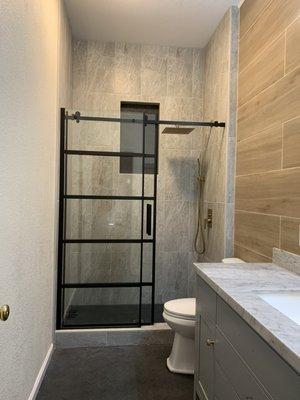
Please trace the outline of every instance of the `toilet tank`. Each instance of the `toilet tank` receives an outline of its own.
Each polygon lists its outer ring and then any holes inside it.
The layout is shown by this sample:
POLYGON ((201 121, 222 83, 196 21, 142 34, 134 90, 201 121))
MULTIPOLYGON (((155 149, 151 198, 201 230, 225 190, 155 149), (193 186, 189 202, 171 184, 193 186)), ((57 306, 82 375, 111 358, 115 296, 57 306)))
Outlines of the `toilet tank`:
POLYGON ((244 263, 246 262, 238 258, 224 258, 223 260, 222 258, 222 263, 229 264, 240 263, 244 263))

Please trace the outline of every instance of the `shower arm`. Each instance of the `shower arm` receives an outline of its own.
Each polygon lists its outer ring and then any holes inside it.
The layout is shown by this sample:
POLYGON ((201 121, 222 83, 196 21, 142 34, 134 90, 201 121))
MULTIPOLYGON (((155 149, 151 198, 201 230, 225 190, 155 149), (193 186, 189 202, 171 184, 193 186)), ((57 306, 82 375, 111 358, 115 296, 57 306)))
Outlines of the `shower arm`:
POLYGON ((78 124, 81 120, 90 121, 116 122, 127 123, 143 123, 147 125, 149 124, 158 125, 166 125, 189 126, 193 126, 198 127, 196 126, 220 127, 224 127, 226 126, 225 122, 213 121, 180 121, 162 120, 156 121, 148 119, 145 114, 145 119, 140 119, 118 118, 100 117, 86 116, 82 116, 80 112, 77 111, 73 114, 64 116, 66 119, 75 120, 78 124))

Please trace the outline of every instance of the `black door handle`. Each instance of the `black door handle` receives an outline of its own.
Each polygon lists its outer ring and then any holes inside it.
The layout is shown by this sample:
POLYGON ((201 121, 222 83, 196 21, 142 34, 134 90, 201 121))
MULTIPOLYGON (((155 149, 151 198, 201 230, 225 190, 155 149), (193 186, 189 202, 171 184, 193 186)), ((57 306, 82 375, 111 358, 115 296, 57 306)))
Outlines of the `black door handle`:
POLYGON ((146 234, 150 236, 152 232, 152 206, 151 204, 147 204, 146 219, 146 234))

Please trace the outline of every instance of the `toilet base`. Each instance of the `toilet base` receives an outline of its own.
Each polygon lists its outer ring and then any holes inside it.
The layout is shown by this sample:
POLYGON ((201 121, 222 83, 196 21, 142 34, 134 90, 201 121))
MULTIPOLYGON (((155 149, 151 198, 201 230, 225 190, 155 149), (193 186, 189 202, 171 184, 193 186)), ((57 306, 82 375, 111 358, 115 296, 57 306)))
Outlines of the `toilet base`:
POLYGON ((194 366, 195 350, 194 339, 183 336, 177 333, 175 333, 171 354, 167 359, 167 366, 170 371, 174 373, 189 374, 194 374, 194 366))

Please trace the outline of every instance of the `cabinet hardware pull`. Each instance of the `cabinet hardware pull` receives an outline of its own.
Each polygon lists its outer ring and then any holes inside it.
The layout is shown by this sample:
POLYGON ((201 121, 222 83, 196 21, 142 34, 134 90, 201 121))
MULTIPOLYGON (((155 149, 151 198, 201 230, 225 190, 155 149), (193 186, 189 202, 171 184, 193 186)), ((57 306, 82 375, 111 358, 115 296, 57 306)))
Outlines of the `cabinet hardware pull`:
POLYGON ((206 342, 207 346, 214 346, 215 345, 215 341, 212 339, 207 339, 206 342))

